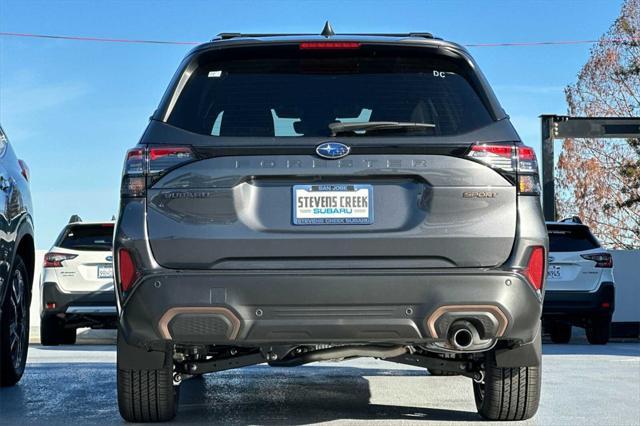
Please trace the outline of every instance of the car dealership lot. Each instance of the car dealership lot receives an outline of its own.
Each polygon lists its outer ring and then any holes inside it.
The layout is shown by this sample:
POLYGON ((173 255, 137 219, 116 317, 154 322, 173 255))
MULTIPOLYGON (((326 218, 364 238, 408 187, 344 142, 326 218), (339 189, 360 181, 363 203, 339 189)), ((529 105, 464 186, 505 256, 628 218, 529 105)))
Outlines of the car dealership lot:
MULTIPOLYGON (((462 377, 430 377, 426 370, 370 359, 341 362, 324 362, 296 368, 271 368, 264 365, 214 374, 184 382, 181 388, 181 406, 175 423, 208 424, 302 424, 326 422, 349 423, 447 423, 482 422, 474 407, 470 380, 462 377)), ((115 391, 115 347, 81 337, 77 346, 44 347, 31 345, 25 377, 16 387, 0 389, 0 424, 123 424, 117 410, 115 391)), ((564 345, 545 344, 543 361, 544 375, 541 409, 533 420, 519 424, 637 425, 640 418, 640 343, 613 343, 606 346, 591 346, 580 336, 574 344, 564 345)))

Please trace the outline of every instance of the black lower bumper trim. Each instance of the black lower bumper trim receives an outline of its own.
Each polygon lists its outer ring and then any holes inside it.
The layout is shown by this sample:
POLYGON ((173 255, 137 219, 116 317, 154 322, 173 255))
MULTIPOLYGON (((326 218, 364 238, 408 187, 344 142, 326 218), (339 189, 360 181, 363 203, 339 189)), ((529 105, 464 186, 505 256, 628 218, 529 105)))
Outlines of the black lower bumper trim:
POLYGON ((384 271, 361 270, 350 273, 331 271, 263 272, 258 271, 215 273, 196 271, 156 274, 143 277, 124 302, 119 320, 119 330, 128 343, 140 347, 148 347, 167 340, 180 344, 223 344, 255 348, 267 344, 341 343, 348 344, 421 344, 444 340, 446 336, 434 336, 427 325, 427 319, 442 306, 489 305, 499 308, 504 314, 507 325, 500 339, 524 343, 534 340, 541 311, 541 302, 530 286, 520 275, 505 271, 468 270, 455 272, 418 270, 384 271), (214 315, 213 309, 230 311, 239 323, 238 333, 230 331, 231 324, 214 315), (182 309, 189 314, 188 321, 181 325, 165 313, 182 309))
POLYGON ((598 290, 594 292, 582 291, 547 291, 545 295, 543 309, 543 317, 558 317, 569 316, 576 317, 609 316, 613 314, 615 306, 615 288, 613 283, 607 282, 601 284, 598 290))
POLYGON ((81 292, 75 292, 71 293, 63 292, 55 282, 44 282, 42 288, 42 315, 53 315, 62 314, 78 316, 103 316, 115 318, 117 316, 115 291, 81 292), (54 304, 54 307, 48 309, 47 304, 54 304))

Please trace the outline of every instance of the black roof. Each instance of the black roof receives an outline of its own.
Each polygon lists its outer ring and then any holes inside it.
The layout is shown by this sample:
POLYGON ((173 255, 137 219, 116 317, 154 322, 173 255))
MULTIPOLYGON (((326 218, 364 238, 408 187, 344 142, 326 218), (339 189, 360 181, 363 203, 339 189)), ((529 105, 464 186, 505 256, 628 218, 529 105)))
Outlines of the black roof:
POLYGON ((329 37, 316 34, 268 34, 246 33, 225 32, 210 41, 195 47, 192 52, 225 46, 230 46, 290 43, 332 41, 346 41, 377 44, 396 44, 400 43, 410 45, 429 45, 435 47, 442 47, 464 52, 468 54, 467 50, 464 46, 432 36, 430 33, 424 32, 398 33, 344 33, 339 33, 329 37))

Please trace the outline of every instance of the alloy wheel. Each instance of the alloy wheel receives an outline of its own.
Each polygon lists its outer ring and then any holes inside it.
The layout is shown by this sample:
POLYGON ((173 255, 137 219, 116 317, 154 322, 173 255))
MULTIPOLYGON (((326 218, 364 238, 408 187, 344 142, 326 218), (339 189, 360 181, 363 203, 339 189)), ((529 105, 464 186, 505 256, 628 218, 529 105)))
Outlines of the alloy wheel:
POLYGON ((27 324, 26 315, 28 315, 25 293, 26 293, 24 277, 20 270, 15 270, 11 278, 9 305, 9 340, 11 359, 14 368, 17 372, 21 368, 24 354, 24 345, 26 344, 27 324))

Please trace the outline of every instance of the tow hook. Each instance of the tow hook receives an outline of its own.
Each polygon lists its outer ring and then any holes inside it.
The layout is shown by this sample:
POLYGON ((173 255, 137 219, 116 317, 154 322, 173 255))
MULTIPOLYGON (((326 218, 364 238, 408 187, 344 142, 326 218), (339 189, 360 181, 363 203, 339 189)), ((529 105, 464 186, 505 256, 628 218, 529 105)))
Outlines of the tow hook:
POLYGON ((480 371, 475 372, 473 377, 473 381, 480 384, 484 384, 484 379, 485 375, 483 370, 478 370, 480 371))
POLYGON ((173 375, 173 384, 174 386, 178 386, 181 384, 182 380, 182 375, 179 373, 175 372, 173 375))

